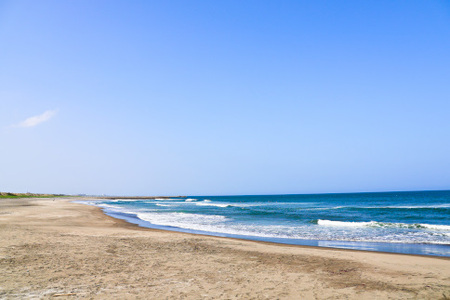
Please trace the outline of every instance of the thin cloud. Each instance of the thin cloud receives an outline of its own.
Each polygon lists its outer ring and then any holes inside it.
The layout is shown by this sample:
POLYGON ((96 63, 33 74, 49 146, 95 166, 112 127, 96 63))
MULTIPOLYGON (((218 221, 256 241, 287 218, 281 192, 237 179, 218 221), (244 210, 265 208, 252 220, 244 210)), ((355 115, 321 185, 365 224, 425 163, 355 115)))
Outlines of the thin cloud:
POLYGON ((30 117, 16 125, 15 127, 19 127, 24 128, 33 127, 38 125, 51 119, 57 112, 57 110, 48 110, 41 114, 36 116, 30 117))

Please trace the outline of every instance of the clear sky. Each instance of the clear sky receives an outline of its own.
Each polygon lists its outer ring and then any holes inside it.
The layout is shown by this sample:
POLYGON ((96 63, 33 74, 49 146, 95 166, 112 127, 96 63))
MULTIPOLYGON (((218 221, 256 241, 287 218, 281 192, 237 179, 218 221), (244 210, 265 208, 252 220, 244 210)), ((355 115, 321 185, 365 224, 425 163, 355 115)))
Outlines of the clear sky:
POLYGON ((90 1, 0 0, 0 191, 104 194, 123 195, 182 195, 267 194, 450 189, 450 1, 331 1, 90 1))

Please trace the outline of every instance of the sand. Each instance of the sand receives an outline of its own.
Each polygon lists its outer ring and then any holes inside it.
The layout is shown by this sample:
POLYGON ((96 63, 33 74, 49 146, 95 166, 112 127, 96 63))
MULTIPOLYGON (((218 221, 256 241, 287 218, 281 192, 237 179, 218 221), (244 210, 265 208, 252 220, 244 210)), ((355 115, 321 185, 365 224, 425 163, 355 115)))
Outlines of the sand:
POLYGON ((442 258, 284 245, 145 229, 104 215, 99 208, 80 204, 71 203, 69 199, 0 199, 0 299, 45 299, 49 298, 68 299, 86 298, 99 299, 450 299, 450 259, 442 258))

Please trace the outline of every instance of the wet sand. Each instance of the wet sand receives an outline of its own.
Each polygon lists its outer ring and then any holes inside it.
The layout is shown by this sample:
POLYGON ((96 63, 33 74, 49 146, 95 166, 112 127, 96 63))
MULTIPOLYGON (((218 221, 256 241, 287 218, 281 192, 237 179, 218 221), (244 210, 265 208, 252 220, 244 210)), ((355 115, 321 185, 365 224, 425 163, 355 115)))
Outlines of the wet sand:
POLYGON ((450 259, 444 258, 283 245, 155 230, 142 228, 105 215, 96 207, 72 203, 67 199, 0 199, 0 299, 45 298, 144 299, 450 299, 450 259))

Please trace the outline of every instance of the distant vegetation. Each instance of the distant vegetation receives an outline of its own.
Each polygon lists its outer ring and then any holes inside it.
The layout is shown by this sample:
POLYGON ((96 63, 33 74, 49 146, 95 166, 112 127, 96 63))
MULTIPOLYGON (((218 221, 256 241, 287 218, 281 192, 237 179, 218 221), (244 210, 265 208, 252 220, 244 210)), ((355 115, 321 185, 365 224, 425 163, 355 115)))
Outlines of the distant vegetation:
POLYGON ((40 198, 59 197, 65 196, 67 195, 59 194, 45 194, 25 193, 16 193, 4 192, 0 192, 0 199, 3 198, 40 198))

